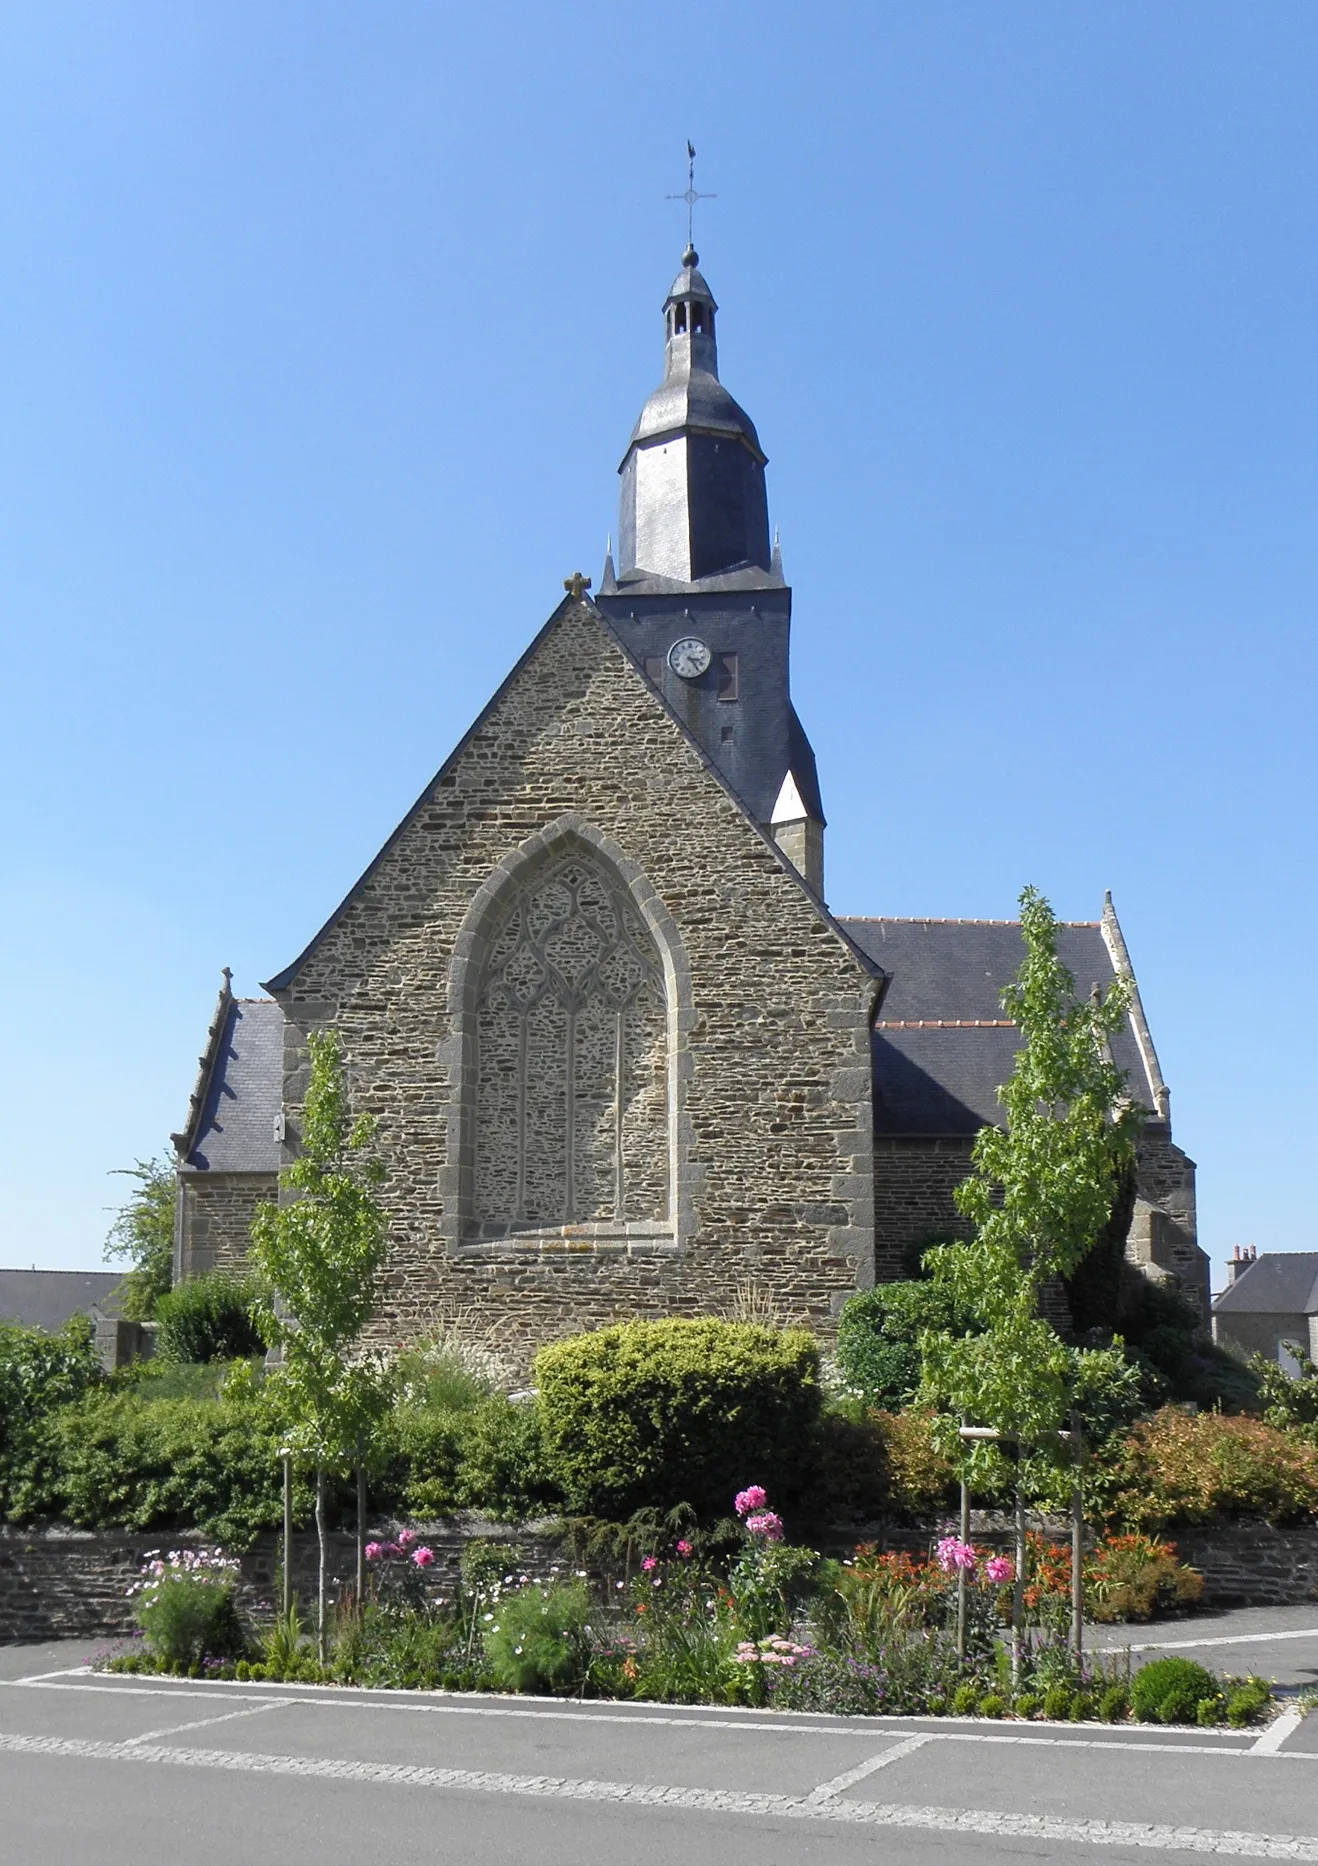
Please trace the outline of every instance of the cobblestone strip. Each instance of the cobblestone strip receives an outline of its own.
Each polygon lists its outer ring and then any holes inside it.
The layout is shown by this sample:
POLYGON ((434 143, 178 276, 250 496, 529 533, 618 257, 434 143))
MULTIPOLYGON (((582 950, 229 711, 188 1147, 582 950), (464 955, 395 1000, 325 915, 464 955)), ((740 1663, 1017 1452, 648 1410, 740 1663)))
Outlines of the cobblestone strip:
POLYGON ((0 1733, 0 1752, 122 1762, 155 1763, 192 1768, 570 1800, 625 1806, 674 1808, 708 1813, 1047 1840, 1059 1842, 1318 1863, 1318 1838, 1140 1823, 1091 1821, 934 1806, 889 1805, 579 1779, 207 1750, 0 1733))

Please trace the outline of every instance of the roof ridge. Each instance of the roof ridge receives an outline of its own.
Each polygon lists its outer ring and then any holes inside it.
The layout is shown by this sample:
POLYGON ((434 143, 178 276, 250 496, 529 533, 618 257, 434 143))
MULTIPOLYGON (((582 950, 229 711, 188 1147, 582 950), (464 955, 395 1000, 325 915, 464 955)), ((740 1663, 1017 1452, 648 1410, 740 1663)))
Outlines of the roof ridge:
MULTIPOLYGON (((849 921, 860 921, 869 923, 1020 927, 1020 919, 995 919, 922 915, 901 916, 889 915, 867 915, 851 914, 836 916, 844 925, 849 921)), ((1061 927, 1091 929, 1101 927, 1102 922, 1095 920, 1060 920, 1056 923, 1061 927)))

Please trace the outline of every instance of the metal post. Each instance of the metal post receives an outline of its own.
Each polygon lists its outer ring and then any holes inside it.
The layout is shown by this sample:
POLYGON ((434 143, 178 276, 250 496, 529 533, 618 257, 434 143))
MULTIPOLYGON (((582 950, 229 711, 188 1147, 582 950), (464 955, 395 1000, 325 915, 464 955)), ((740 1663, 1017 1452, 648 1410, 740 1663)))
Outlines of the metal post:
MULTIPOLYGON (((959 1658, 964 1662, 967 1645, 968 1575, 963 1565, 958 1571, 957 1596, 957 1649, 959 1658)), ((963 1544, 969 1542, 970 1520, 970 1492, 964 1462, 966 1451, 963 1444, 962 1457, 963 1461, 960 1491, 960 1538, 963 1544)))
POLYGON ((1073 1413, 1071 1423, 1073 1466, 1072 1511, 1072 1598, 1071 1639, 1077 1671, 1081 1666, 1083 1647, 1083 1583, 1084 1527, 1083 1468, 1084 1447, 1078 1415, 1073 1413))
POLYGON ((290 1448, 283 1447, 280 1452, 283 1465, 283 1549, 282 1572, 282 1611, 286 1620, 290 1615, 292 1603, 292 1540, 293 1518, 292 1467, 292 1453, 290 1448))

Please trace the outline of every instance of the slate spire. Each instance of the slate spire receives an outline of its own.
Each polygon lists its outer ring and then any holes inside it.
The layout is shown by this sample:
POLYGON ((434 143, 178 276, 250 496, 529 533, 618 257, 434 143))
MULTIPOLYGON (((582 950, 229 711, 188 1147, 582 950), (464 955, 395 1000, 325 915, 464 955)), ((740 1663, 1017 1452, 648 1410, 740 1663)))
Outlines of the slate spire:
POLYGON ((717 303, 698 266, 698 253, 689 245, 664 304, 665 368, 663 381, 645 403, 621 466, 618 583, 625 588, 699 585, 714 577, 751 572, 767 583, 772 575, 764 470, 767 461, 752 421, 719 380, 716 331, 717 303))

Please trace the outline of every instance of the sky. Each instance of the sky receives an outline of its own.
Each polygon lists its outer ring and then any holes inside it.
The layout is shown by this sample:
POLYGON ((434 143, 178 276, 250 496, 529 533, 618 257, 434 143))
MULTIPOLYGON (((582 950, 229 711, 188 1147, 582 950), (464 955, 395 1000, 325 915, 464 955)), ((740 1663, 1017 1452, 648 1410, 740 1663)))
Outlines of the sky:
POLYGON ((1067 918, 1095 919, 1112 888, 1171 1092, 1176 1137, 1199 1163, 1201 1238, 1219 1265, 1232 1248, 1318 1249, 1310 1186, 1318 1103, 1313 975, 1318 283, 1318 10, 1310 0, 1007 0, 664 6, 387 0, 0 0, 0 1263, 94 1268, 127 1165, 162 1152, 183 1118, 223 964, 246 995, 295 957, 391 831, 581 568, 598 579, 628 431, 662 368, 661 304, 685 240, 685 141, 698 147, 696 245, 720 307, 721 374, 759 426, 794 605, 794 696, 820 757, 830 905, 841 913, 1007 918, 1030 882, 1067 918))

